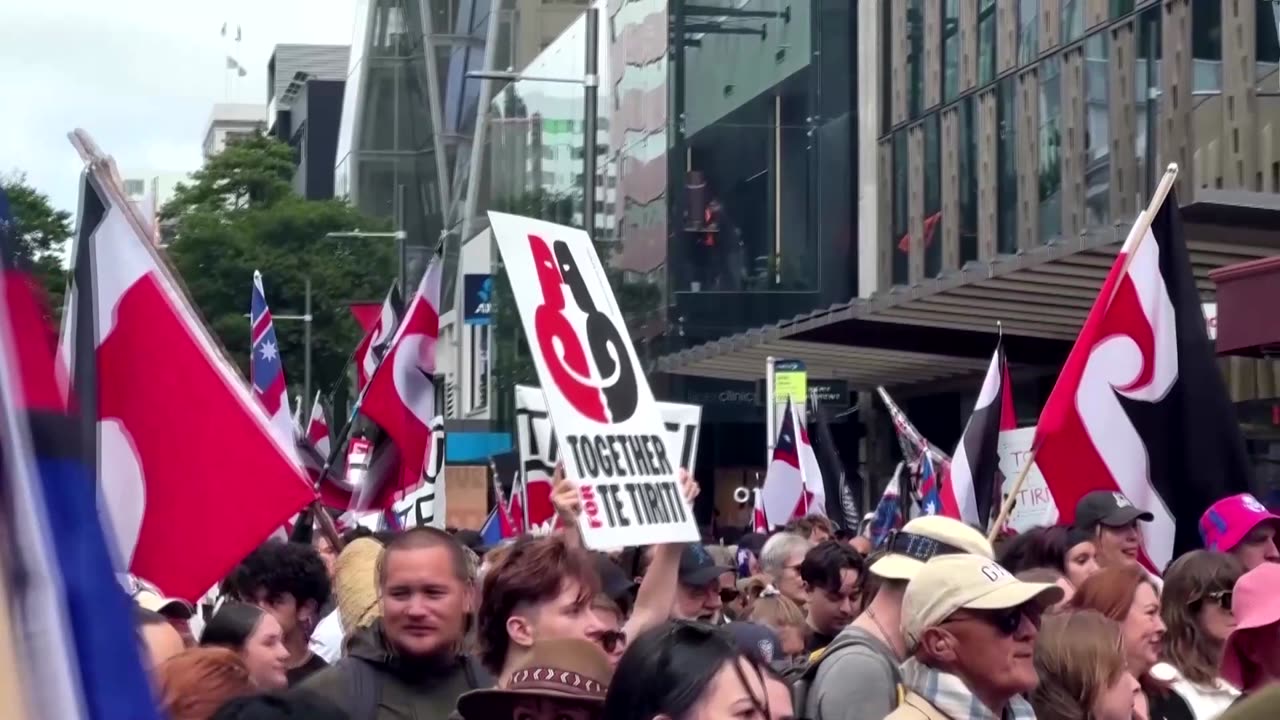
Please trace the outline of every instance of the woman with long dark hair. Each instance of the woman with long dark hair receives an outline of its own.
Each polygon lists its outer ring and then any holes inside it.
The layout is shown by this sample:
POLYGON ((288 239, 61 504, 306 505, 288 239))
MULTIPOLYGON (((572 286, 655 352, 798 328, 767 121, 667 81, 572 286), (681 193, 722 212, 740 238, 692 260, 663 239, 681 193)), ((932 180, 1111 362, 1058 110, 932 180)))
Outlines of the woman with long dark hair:
POLYGON ((240 603, 226 603, 218 610, 206 625, 201 635, 200 642, 201 647, 223 647, 234 651, 240 656, 248 668, 255 684, 265 690, 281 689, 287 686, 287 663, 289 654, 283 643, 283 633, 280 625, 272 615, 255 605, 240 603))
POLYGON ((627 649, 617 667, 606 698, 603 716, 612 720, 653 720, 662 716, 674 720, 707 720, 730 717, 745 720, 784 720, 794 716, 789 687, 758 654, 744 652, 721 630, 706 624, 686 621, 674 621, 652 629, 639 636, 627 649))
POLYGON ((1239 697, 1239 690, 1220 677, 1219 668, 1225 643, 1236 623, 1232 611, 1232 589, 1244 570, 1240 561, 1231 555, 1204 550, 1196 550, 1181 556, 1170 565, 1164 576, 1161 616, 1166 627, 1160 663, 1152 668, 1151 674, 1158 680, 1166 683, 1188 703, 1197 720, 1209 720, 1220 715, 1239 697))

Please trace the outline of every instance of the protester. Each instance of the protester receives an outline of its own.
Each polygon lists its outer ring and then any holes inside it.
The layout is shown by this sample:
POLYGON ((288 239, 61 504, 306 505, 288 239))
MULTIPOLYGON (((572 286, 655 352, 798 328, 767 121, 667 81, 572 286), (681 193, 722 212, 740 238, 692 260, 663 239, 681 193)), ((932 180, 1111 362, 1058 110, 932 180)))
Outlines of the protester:
POLYGON ((1149 522, 1154 520, 1154 514, 1135 507, 1127 497, 1117 492, 1099 490, 1087 493, 1077 502, 1074 527, 1090 534, 1097 548, 1097 562, 1102 567, 1137 563, 1141 544, 1138 521, 1149 522))
POLYGON ((482 663, 496 677, 499 688, 505 686, 516 666, 521 666, 537 641, 560 638, 578 638, 586 640, 604 629, 592 608, 592 602, 599 589, 599 582, 591 555, 581 548, 569 546, 561 536, 523 537, 516 541, 502 562, 489 571, 482 582, 480 607, 477 613, 477 629, 482 663))
POLYGON ((801 565, 800 572, 807 598, 806 609, 809 634, 805 649, 810 652, 826 647, 861 611, 861 590, 865 567, 863 559, 847 545, 839 541, 831 540, 817 545, 807 552, 801 565))
POLYGON ((201 647, 187 650, 169 659, 158 667, 158 683, 162 709, 169 720, 209 720, 213 713, 231 699, 253 694, 258 688, 251 678, 249 669, 239 655, 229 649, 217 647, 201 647))
POLYGON ((196 643, 191 626, 191 622, 195 615, 195 608, 184 599, 165 597, 158 588, 146 581, 130 575, 126 584, 133 602, 144 610, 155 612, 165 617, 182 638, 186 648, 194 647, 196 643))
POLYGON ((444 531, 420 526, 390 538, 376 566, 376 579, 381 616, 365 628, 358 629, 348 640, 347 656, 306 680, 300 687, 313 691, 341 707, 355 720, 398 720, 406 717, 447 718, 464 691, 492 686, 492 679, 471 658, 460 654, 473 595, 472 578, 474 571, 462 547, 444 531))
POLYGON ((791 720, 794 714, 789 688, 759 655, 742 649, 721 630, 705 624, 685 621, 674 621, 641 634, 630 646, 617 667, 605 701, 603 717, 609 720, 639 720, 711 718, 740 718, 752 720, 791 720))
POLYGON ((1243 698, 1221 716, 1221 720, 1273 720, 1280 716, 1280 684, 1274 684, 1259 692, 1247 698, 1243 698))
POLYGON ((701 544, 692 543, 685 546, 681 552, 678 564, 676 598, 671 610, 671 617, 676 619, 699 620, 715 623, 722 622, 722 608, 720 576, 731 569, 717 564, 701 544))
POLYGON ((332 581, 334 573, 334 564, 339 554, 338 550, 324 533, 320 532, 314 532, 312 539, 312 544, 324 565, 328 577, 332 581))
MULTIPOLYGON (((1092 609, 1121 624, 1129 671, 1138 679, 1141 689, 1135 704, 1137 716, 1146 720, 1189 720, 1194 717, 1187 702, 1149 673, 1158 661, 1166 629, 1160 615, 1161 608, 1158 592, 1151 577, 1137 563, 1109 564, 1082 583, 1072 601, 1072 607, 1078 609, 1092 609)), ((1129 557, 1124 554, 1111 557, 1129 557)))
POLYGON ((806 623, 804 610, 774 589, 768 589, 754 604, 746 621, 769 628, 778 636, 780 642, 776 659, 787 661, 800 657, 806 650, 808 628, 806 623))
POLYGON ((227 584, 235 597, 244 602, 255 604, 272 614, 279 623, 283 633, 283 642, 289 653, 287 664, 288 685, 293 686, 329 664, 309 648, 310 636, 320 620, 320 610, 330 599, 330 579, 323 560, 318 552, 309 545, 269 540, 247 556, 229 575, 227 584))
POLYGON ((1023 582, 1055 584, 1064 591, 1063 598, 1048 611, 1052 612, 1059 612, 1066 609, 1075 592, 1075 586, 1058 570, 1047 567, 1035 567, 1015 573, 1015 577, 1023 582))
POLYGON ((1232 590, 1244 570, 1239 560, 1230 555, 1197 549, 1177 558, 1165 572, 1161 603, 1161 617, 1166 627, 1160 661, 1151 670, 1152 678, 1169 685, 1187 704, 1197 720, 1209 720, 1221 714, 1239 697, 1239 691, 1221 678, 1219 672, 1225 642, 1236 625, 1232 609, 1232 590))
POLYGON ((812 720, 860 720, 886 717, 899 703, 901 682, 898 666, 906 657, 908 650, 900 628, 903 594, 908 583, 931 557, 944 554, 971 553, 992 559, 993 549, 981 533, 956 520, 939 516, 926 516, 909 521, 900 531, 893 532, 883 543, 883 555, 868 565, 868 581, 881 583, 864 611, 843 631, 814 663, 816 667, 811 688, 800 710, 803 716, 812 720))
POLYGON ((737 544, 737 573, 739 578, 751 577, 760 573, 759 557, 768 538, 766 534, 750 532, 739 537, 737 544))
POLYGON ((459 697, 458 714, 464 720, 599 720, 603 718, 604 699, 612 673, 611 664, 600 648, 591 642, 574 638, 538 640, 513 668, 508 682, 501 688, 474 690, 459 697))
POLYGON ((892 720, 941 716, 959 720, 975 717, 1007 718, 1013 720, 1034 718, 1032 707, 1022 696, 1036 688, 1038 678, 1033 659, 1037 630, 1043 612, 1061 599, 1063 592, 1057 585, 1021 582, 990 558, 971 554, 953 554, 933 558, 910 580, 903 595, 901 625, 905 646, 912 651, 900 668, 907 693, 901 705, 886 717, 892 720))
POLYGON ((597 594, 591 603, 591 609, 595 615, 600 629, 588 631, 588 638, 606 653, 611 665, 616 665, 625 650, 628 635, 625 629, 626 617, 622 609, 603 592, 597 594))
POLYGON ((1074 588, 1099 569, 1096 548, 1093 538, 1087 531, 1061 525, 1033 528, 1006 540, 1000 548, 996 558, 1001 565, 1016 575, 1026 570, 1043 567, 1053 569, 1065 577, 1074 588))
POLYGON ((787 526, 786 531, 800 536, 813 545, 833 539, 834 533, 834 526, 828 518, 820 514, 812 513, 794 521, 787 526))
POLYGON ((344 638, 372 624, 380 612, 376 574, 377 563, 383 549, 382 542, 367 532, 360 534, 350 533, 342 551, 335 560, 331 586, 334 609, 319 622, 311 637, 310 650, 331 665, 341 657, 344 638))
POLYGON ((1280 517, 1271 513, 1251 494, 1245 493, 1222 499, 1212 505, 1201 517, 1199 527, 1201 536, 1207 549, 1233 554, 1242 562, 1245 570, 1251 570, 1265 562, 1280 562, 1280 551, 1277 547, 1276 539, 1277 529, 1280 525, 1280 517))
POLYGON ((1271 684, 1280 681, 1280 564, 1266 562, 1243 574, 1233 588, 1231 603, 1236 626, 1227 639, 1220 668, 1221 677, 1248 696, 1271 684))
POLYGON ((234 699, 223 704, 208 720, 349 720, 349 716, 335 705, 312 693, 295 689, 293 690, 253 695, 234 699))
POLYGON ((288 686, 287 671, 289 652, 283 643, 283 633, 279 623, 271 613, 257 606, 244 603, 230 602, 222 605, 205 627, 200 638, 202 647, 223 647, 238 653, 246 665, 255 684, 265 690, 279 689, 288 686))
POLYGON ((142 659, 148 671, 154 675, 154 670, 165 661, 186 649, 184 640, 175 628, 169 623, 168 619, 158 613, 134 606, 134 619, 142 649, 142 659))
POLYGON ((1039 683, 1029 696, 1037 720, 1133 720, 1135 699, 1140 685, 1127 668, 1121 628, 1118 623, 1093 610, 1080 610, 1045 617, 1039 631, 1034 656, 1039 683))
POLYGON ((767 626, 744 620, 727 624, 721 628, 742 652, 748 654, 758 654, 763 661, 775 667, 779 665, 787 666, 787 662, 782 653, 782 642, 775 631, 767 626))
POLYGON ((770 577, 772 585, 787 598, 803 607, 806 602, 804 587, 799 571, 804 558, 811 546, 809 542, 801 536, 793 533, 782 532, 770 537, 763 547, 760 560, 761 571, 770 577))

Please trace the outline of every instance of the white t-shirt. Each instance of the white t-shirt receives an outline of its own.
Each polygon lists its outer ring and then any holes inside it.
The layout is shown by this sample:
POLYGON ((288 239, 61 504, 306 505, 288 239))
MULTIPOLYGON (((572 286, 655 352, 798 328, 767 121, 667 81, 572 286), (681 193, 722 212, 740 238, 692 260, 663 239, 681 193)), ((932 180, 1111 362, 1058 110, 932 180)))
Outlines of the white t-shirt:
POLYGON ((323 618, 317 625, 311 636, 309 646, 312 652, 331 665, 341 659, 344 635, 339 612, 335 609, 323 618))
POLYGON ((1192 683, 1183 677, 1175 667, 1167 663, 1161 662, 1152 667, 1150 673, 1152 677, 1169 685, 1187 704, 1197 720, 1212 720, 1225 712, 1242 693, 1222 679, 1217 678, 1213 687, 1192 683))

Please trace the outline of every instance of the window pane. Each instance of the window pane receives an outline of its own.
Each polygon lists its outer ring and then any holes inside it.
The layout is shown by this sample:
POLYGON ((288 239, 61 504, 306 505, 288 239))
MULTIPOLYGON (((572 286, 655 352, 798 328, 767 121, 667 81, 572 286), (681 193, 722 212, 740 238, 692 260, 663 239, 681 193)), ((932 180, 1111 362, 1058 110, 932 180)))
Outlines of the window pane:
MULTIPOLYGON (((1220 91, 1222 87, 1221 65, 1222 61, 1222 21, 1220 0, 1193 0, 1191 29, 1192 37, 1193 75, 1193 92, 1220 91)), ((1265 21, 1260 14, 1259 24, 1265 21)))
POLYGON ((1110 0, 1110 17, 1113 19, 1123 16, 1133 11, 1135 5, 1134 0, 1110 0))
POLYGON ((1083 15, 1085 0, 1062 0, 1063 4, 1062 29, 1064 43, 1069 43, 1081 37, 1083 33, 1084 23, 1083 15))
POLYGON ((909 118, 919 117, 922 108, 923 90, 924 17, 923 12, 924 0, 909 0, 910 4, 907 13, 908 52, 907 63, 907 76, 909 84, 909 118))
POLYGON ((957 136, 960 140, 958 152, 959 204, 960 208, 959 229, 959 256, 961 267, 969 261, 978 259, 977 212, 977 137, 976 126, 974 121, 976 98, 971 95, 962 101, 958 114, 958 123, 957 136))
POLYGON ((1085 165, 1086 211, 1086 224, 1089 228, 1110 225, 1110 138, 1109 115, 1109 48, 1107 30, 1090 36, 1085 43, 1086 152, 1085 165))
POLYGON ((908 280, 908 255, 902 249, 902 240, 909 235, 908 217, 908 147, 906 129, 901 129, 894 134, 892 145, 892 156, 891 160, 893 169, 892 226, 891 236, 888 240, 892 245, 890 252, 892 257, 891 270, 891 284, 906 284, 908 280))
POLYGON ((1057 56, 1046 59, 1040 66, 1039 109, 1040 124, 1038 141, 1039 187, 1039 240, 1043 242, 1061 235, 1062 210, 1061 203, 1061 165, 1060 158, 1061 138, 1060 129, 1061 99, 1061 64, 1057 56))
POLYGON ((1018 65, 1025 65, 1032 61, 1038 56, 1039 50, 1038 36, 1040 0, 1018 0, 1018 22, 1019 26, 1018 35, 1018 65))
POLYGON ((1257 0, 1256 14, 1256 62, 1255 75, 1257 82, 1256 88, 1261 92, 1274 93, 1280 92, 1280 75, 1277 71, 1280 66, 1280 39, 1277 34, 1280 30, 1280 4, 1269 0, 1257 0))
POLYGON ((1140 206, 1145 205, 1152 182, 1152 166, 1156 148, 1156 134, 1159 110, 1161 41, 1160 9, 1158 7, 1141 13, 1138 22, 1135 74, 1135 103, 1136 109, 1135 156, 1137 161, 1136 192, 1140 206))
POLYGON ((925 278, 936 278, 942 272, 942 247, 940 227, 941 213, 941 166, 940 143, 940 113, 934 112, 924 120, 925 146, 924 170, 925 214, 923 233, 925 278))
POLYGON ((998 83, 998 142, 997 149, 998 185, 997 250, 1001 253, 1014 253, 1017 247, 1017 193, 1016 128, 1016 91, 1013 77, 1006 77, 998 83))
POLYGON ((958 93, 959 45, 959 5, 962 0, 945 0, 942 23, 943 43, 943 102, 949 102, 955 98, 958 93))
POLYGON ((979 43, 978 82, 979 86, 985 85, 995 80, 997 25, 995 0, 980 0, 979 19, 979 43))

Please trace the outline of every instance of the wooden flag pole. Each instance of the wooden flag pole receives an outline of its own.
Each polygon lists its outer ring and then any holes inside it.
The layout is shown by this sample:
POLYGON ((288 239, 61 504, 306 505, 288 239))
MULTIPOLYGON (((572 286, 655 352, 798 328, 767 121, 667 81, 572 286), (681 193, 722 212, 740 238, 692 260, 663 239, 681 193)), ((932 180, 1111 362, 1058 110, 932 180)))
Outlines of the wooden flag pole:
MULTIPOLYGON (((1178 176, 1179 168, 1176 163, 1170 163, 1153 194, 1147 208, 1139 214, 1130 233, 1130 237, 1137 233, 1136 240, 1123 260, 1121 273, 1126 273, 1136 254, 1136 250, 1148 233, 1151 224, 1160 207, 1164 203, 1178 176)), ((1008 519, 1015 501, 1023 486, 1035 459, 1037 448, 1033 447, 1028 454, 1027 459, 1003 503, 1000 512, 988 533, 988 541, 993 543, 1008 519)), ((1119 286, 1118 282, 1112 289, 1112 296, 1107 299, 1108 306, 1114 298, 1114 293, 1119 286)))

